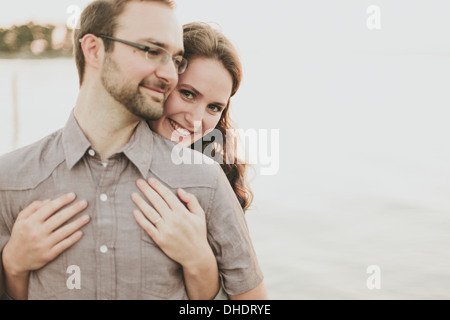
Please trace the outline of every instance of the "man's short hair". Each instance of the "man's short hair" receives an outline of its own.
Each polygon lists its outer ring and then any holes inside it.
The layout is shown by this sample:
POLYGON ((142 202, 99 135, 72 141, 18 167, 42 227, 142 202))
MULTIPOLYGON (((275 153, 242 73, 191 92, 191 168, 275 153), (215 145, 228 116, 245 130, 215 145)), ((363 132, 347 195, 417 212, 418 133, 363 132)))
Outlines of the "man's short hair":
MULTIPOLYGON (((79 40, 83 38, 86 34, 113 36, 117 26, 117 19, 123 12, 127 3, 132 2, 156 2, 164 4, 173 9, 176 3, 172 0, 96 0, 88 5, 83 11, 80 18, 80 28, 75 30, 74 35, 74 54, 79 77, 80 87, 83 82, 85 70, 85 61, 83 52, 79 40)), ((113 50, 114 43, 108 40, 104 40, 105 47, 105 51, 109 52, 113 50)))

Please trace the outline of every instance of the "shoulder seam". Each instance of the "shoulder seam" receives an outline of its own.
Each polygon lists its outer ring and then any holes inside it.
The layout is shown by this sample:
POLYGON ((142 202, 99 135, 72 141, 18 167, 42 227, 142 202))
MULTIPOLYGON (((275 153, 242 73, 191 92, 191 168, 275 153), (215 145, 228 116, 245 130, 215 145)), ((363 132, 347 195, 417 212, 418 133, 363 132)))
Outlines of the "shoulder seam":
POLYGON ((3 186, 3 188, 0 184, 0 191, 22 191, 31 190, 36 188, 42 183, 49 178, 56 169, 57 168, 66 160, 62 159, 59 163, 55 163, 54 167, 49 170, 47 174, 33 184, 13 187, 3 186))

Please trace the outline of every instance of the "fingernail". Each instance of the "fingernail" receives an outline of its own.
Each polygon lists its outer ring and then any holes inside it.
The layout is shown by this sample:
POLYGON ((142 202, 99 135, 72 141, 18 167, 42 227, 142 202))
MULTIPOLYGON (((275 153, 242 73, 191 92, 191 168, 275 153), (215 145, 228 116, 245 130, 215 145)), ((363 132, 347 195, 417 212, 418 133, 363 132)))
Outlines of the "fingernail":
POLYGON ((85 222, 89 221, 90 219, 91 218, 87 215, 86 215, 82 217, 82 221, 85 222))
POLYGON ((140 186, 144 186, 145 185, 145 181, 141 179, 137 180, 137 185, 140 186))
POLYGON ((179 189, 180 194, 183 195, 187 195, 187 192, 185 190, 181 189, 179 189))
POLYGON ((68 193, 67 196, 68 199, 74 199, 76 197, 75 193, 68 193))
POLYGON ((79 203, 79 207, 81 207, 82 208, 87 206, 87 202, 88 201, 84 200, 79 203))
POLYGON ((155 178, 151 177, 152 178, 148 178, 150 179, 148 180, 150 184, 156 184, 158 182, 155 178))

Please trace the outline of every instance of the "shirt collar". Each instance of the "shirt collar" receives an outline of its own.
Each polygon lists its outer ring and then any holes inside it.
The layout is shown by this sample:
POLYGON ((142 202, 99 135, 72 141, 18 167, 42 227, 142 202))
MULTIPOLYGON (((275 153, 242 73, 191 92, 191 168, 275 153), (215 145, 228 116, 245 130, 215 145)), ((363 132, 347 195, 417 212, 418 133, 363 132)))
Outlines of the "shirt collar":
POLYGON ((67 166, 70 171, 76 163, 83 157, 86 152, 91 146, 91 144, 86 137, 79 126, 72 110, 72 112, 63 130, 62 135, 62 142, 67 166))
MULTIPOLYGON (((128 144, 117 153, 123 153, 138 169, 143 177, 147 178, 152 158, 153 134, 146 121, 142 120, 137 126, 128 144)), ((75 118, 73 110, 63 130, 62 136, 62 140, 66 162, 68 169, 71 170, 76 163, 81 160, 91 146, 91 144, 84 134, 75 118)))
POLYGON ((148 173, 150 168, 152 157, 153 137, 153 133, 150 128, 146 121, 142 120, 137 126, 134 133, 131 138, 129 142, 119 153, 123 152, 128 159, 136 166, 141 173, 142 177, 147 178, 148 173))

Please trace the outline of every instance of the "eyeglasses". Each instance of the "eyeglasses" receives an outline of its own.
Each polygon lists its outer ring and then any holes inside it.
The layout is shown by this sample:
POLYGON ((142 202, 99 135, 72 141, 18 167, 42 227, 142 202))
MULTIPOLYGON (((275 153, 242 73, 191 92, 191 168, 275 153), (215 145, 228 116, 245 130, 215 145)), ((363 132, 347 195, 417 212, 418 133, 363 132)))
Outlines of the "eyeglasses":
POLYGON ((159 46, 153 44, 148 46, 139 44, 109 36, 104 35, 100 35, 99 37, 113 41, 119 42, 125 44, 143 51, 146 53, 146 58, 148 61, 163 65, 167 63, 170 58, 173 62, 177 70, 178 74, 184 73, 188 65, 188 61, 182 56, 173 56, 165 49, 159 46))

